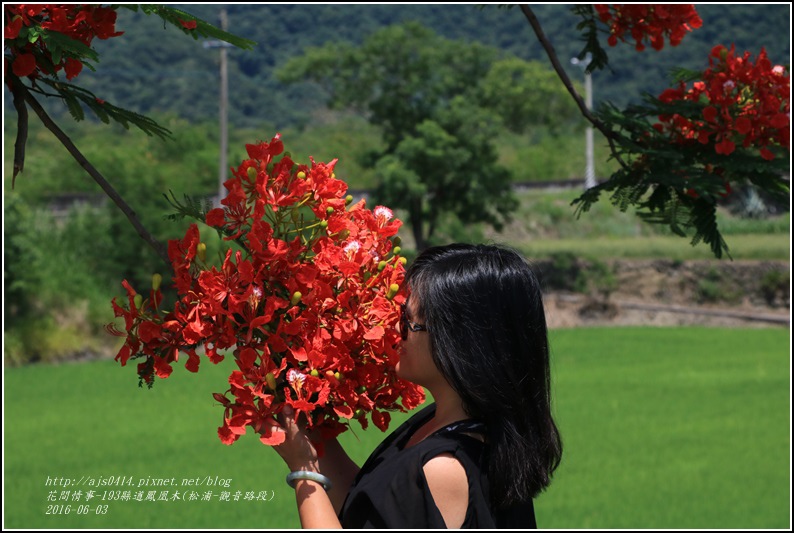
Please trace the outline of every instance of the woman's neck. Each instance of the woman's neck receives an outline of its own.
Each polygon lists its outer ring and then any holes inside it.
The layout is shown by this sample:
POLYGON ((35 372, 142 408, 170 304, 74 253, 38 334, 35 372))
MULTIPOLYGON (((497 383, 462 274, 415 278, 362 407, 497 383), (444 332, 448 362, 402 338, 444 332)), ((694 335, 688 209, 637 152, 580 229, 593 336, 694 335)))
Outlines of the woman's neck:
POLYGON ((455 422, 469 418, 465 411, 462 400, 458 394, 445 382, 442 384, 438 384, 432 387, 426 387, 434 399, 435 407, 435 412, 433 418, 429 419, 418 429, 414 432, 405 445, 406 448, 417 444, 436 431, 455 422))
POLYGON ((446 382, 443 386, 434 387, 434 390, 428 389, 434 399, 436 406, 435 414, 431 423, 438 428, 442 427, 457 421, 469 418, 465 410, 463 402, 461 398, 446 382))

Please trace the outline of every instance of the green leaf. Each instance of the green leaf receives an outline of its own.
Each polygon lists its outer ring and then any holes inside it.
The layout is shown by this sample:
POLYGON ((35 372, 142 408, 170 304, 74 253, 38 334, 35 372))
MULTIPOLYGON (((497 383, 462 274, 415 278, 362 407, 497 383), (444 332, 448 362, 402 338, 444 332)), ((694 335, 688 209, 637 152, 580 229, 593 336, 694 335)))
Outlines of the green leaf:
POLYGON ((108 114, 104 108, 104 104, 100 104, 96 99, 92 100, 90 99, 84 100, 88 106, 101 121, 106 124, 109 124, 110 118, 108 114))
POLYGON ((702 241, 709 244, 714 255, 718 258, 722 257, 723 251, 730 259, 729 249, 717 227, 716 212, 716 205, 701 200, 696 203, 694 208, 692 222, 696 229, 696 233, 692 240, 692 246, 702 241))
POLYGON ((32 43, 36 42, 39 38, 40 34, 44 32, 39 26, 33 26, 28 28, 27 36, 28 42, 32 43))
POLYGON ((669 74, 672 79, 676 82, 681 82, 679 81, 687 82, 694 81, 699 79, 703 77, 703 72, 677 67, 670 69, 669 74))
POLYGON ((169 190, 170 197, 164 193, 166 200, 171 206, 175 208, 177 212, 169 215, 164 216, 165 220, 178 221, 188 217, 192 218, 201 222, 205 222, 207 213, 213 208, 211 199, 207 198, 194 198, 187 195, 183 195, 184 200, 184 204, 179 201, 171 190, 169 190))
POLYGON ((54 81, 43 77, 39 81, 52 87, 65 102, 75 120, 81 120, 83 116, 83 111, 78 101, 81 101, 104 122, 113 119, 128 130, 130 123, 150 136, 154 135, 164 138, 170 137, 171 131, 159 125, 156 121, 134 112, 116 106, 108 102, 100 103, 97 98, 91 91, 69 83, 54 81))
POLYGON ((62 56, 62 51, 61 47, 54 43, 50 44, 52 45, 48 45, 48 49, 51 55, 54 64, 60 64, 62 56))
POLYGON ((71 114, 75 121, 80 121, 84 119, 84 113, 82 107, 77 99, 73 94, 67 93, 63 93, 64 100, 67 106, 69 113, 71 114))
POLYGON ((42 38, 47 43, 48 47, 52 45, 57 46, 69 55, 79 59, 85 57, 98 62, 100 57, 97 52, 80 41, 73 39, 64 34, 59 32, 42 30, 42 38))
POLYGON ((155 14, 165 21, 177 27, 185 33, 192 35, 196 39, 199 37, 209 37, 221 40, 229 43, 238 48, 249 50, 253 49, 257 42, 237 36, 221 29, 193 15, 181 10, 175 8, 159 5, 155 6, 143 6, 143 12, 148 15, 155 14), (196 21, 197 25, 194 30, 188 30, 182 26, 181 21, 196 21))

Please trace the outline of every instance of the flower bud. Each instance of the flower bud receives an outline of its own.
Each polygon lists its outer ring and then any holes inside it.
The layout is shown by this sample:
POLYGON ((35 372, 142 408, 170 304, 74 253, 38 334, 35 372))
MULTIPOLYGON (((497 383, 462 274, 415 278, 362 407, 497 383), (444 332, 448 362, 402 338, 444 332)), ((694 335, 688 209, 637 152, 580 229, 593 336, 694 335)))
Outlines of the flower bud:
POLYGON ((407 262, 407 258, 403 257, 401 257, 400 256, 399 261, 402 265, 405 265, 407 262))
POLYGON ((336 177, 335 173, 332 173, 331 175, 331 179, 336 179, 336 177))
POLYGON ((395 246, 399 246, 401 243, 401 237, 397 236, 395 236, 393 240, 393 242, 395 246))
POLYGON ((400 246, 396 246, 393 250, 393 252, 395 255, 399 255, 401 251, 401 247, 400 246))
POLYGON ((265 377, 267 384, 270 389, 275 391, 276 389, 276 383, 274 374, 272 372, 268 372, 265 377))
POLYGON ((290 303, 290 305, 294 306, 295 305, 300 301, 302 297, 302 293, 299 291, 295 291, 292 295, 290 303))
POLYGON ((342 378, 342 374, 338 371, 333 374, 334 376, 337 380, 341 380, 342 378))
POLYGON ((349 205, 353 200, 353 196, 351 195, 347 195, 345 198, 346 205, 349 205))
POLYGON ((358 393, 361 394, 367 391, 367 390, 366 386, 362 385, 356 389, 357 394, 358 393))
POLYGON ((333 213, 334 212, 334 208, 330 206, 326 208, 326 214, 329 215, 333 213))
POLYGON ((386 261, 380 261, 378 264, 378 271, 382 271, 386 268, 387 264, 386 261))
POLYGON ((346 229, 343 230, 339 232, 339 238, 342 240, 346 240, 350 233, 350 231, 346 229))
POLYGON ((141 309, 141 308, 143 304, 143 299, 142 295, 138 294, 134 294, 136 295, 133 298, 133 302, 135 306, 137 309, 141 309))
POLYGON ((162 275, 158 273, 156 273, 152 275, 152 290, 156 291, 160 288, 162 281, 162 275))
POLYGON ((355 418, 359 418, 365 415, 365 411, 363 409, 359 408, 355 410, 354 415, 355 418))
POLYGON ((398 284, 394 283, 389 286, 389 289, 386 296, 389 299, 391 299, 396 295, 400 288, 398 284))
POLYGON ((257 175, 257 170, 253 167, 248 167, 247 172, 249 179, 249 180, 253 181, 256 179, 257 175))
POLYGON ((310 375, 313 377, 319 377, 319 372, 317 369, 313 369, 310 371, 310 375))
POLYGON ((299 171, 297 174, 297 178, 302 180, 306 178, 306 173, 303 171, 299 171))
POLYGON ((206 260, 206 245, 204 242, 200 242, 197 246, 197 255, 199 259, 203 262, 206 260))
POLYGON ((320 223, 320 227, 323 228, 327 228, 328 224, 327 220, 321 220, 320 223))

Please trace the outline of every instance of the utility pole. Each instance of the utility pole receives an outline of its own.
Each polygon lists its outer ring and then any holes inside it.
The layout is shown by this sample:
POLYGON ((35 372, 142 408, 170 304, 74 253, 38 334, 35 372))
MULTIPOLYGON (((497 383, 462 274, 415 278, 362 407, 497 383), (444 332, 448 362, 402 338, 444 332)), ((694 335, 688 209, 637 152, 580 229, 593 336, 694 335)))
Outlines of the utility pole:
MULTIPOLYGON (((227 56, 228 50, 232 45, 223 41, 217 40, 208 40, 203 43, 204 49, 215 48, 219 48, 220 56, 220 86, 219 109, 220 142, 219 165, 219 186, 216 207, 221 207, 220 201, 226 196, 226 191, 223 185, 227 178, 228 136, 228 63, 227 56)), ((226 8, 222 8, 220 12, 220 24, 222 30, 228 31, 228 21, 226 8)))
MULTIPOLYGON (((588 123, 586 131, 586 156, 585 189, 590 189, 596 185, 595 175, 593 139, 594 131, 592 124, 588 123)), ((592 91, 592 80, 591 73, 586 69, 592 60, 592 56, 589 51, 583 61, 575 57, 570 60, 572 64, 583 68, 585 75, 586 108, 591 111, 593 106, 592 91)))

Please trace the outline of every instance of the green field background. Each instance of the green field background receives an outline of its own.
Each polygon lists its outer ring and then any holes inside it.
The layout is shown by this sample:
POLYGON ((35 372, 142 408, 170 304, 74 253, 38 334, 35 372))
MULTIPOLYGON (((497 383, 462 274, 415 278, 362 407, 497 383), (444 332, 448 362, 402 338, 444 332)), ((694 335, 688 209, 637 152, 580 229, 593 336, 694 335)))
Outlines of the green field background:
MULTIPOLYGON (((782 529, 791 527, 790 331, 786 329, 639 328, 583 328, 551 332, 555 414, 563 436, 564 456, 550 488, 535 501, 540 528, 637 529, 659 528, 782 529)), ((249 434, 232 446, 224 446, 214 433, 224 414, 210 393, 223 390, 233 363, 228 360, 215 368, 205 360, 198 375, 177 367, 170 379, 157 382, 153 390, 138 389, 134 365, 123 368, 109 361, 5 369, 4 376, 4 522, 5 528, 162 529, 270 529, 299 527, 293 493, 283 481, 287 471, 277 454, 249 434), (208 476, 229 480, 229 487, 199 487, 199 496, 212 489, 212 501, 101 501, 103 491, 119 491, 122 487, 95 487, 92 501, 84 501, 87 486, 79 487, 81 500, 73 502, 75 487, 47 486, 47 480, 89 478, 131 476, 135 483, 150 478, 202 479, 208 476), (69 514, 46 515, 48 504, 72 505, 69 514), (270 501, 246 501, 245 493, 265 491, 270 501), (218 501, 221 491, 243 494, 239 501, 218 501), (90 505, 90 515, 77 515, 79 505, 90 505), (68 489, 68 501, 47 502, 50 496, 60 499, 68 489)), ((343 436, 345 447, 361 463, 384 435, 375 428, 343 436)), ((122 490, 162 490, 174 488, 132 486, 122 490)))

